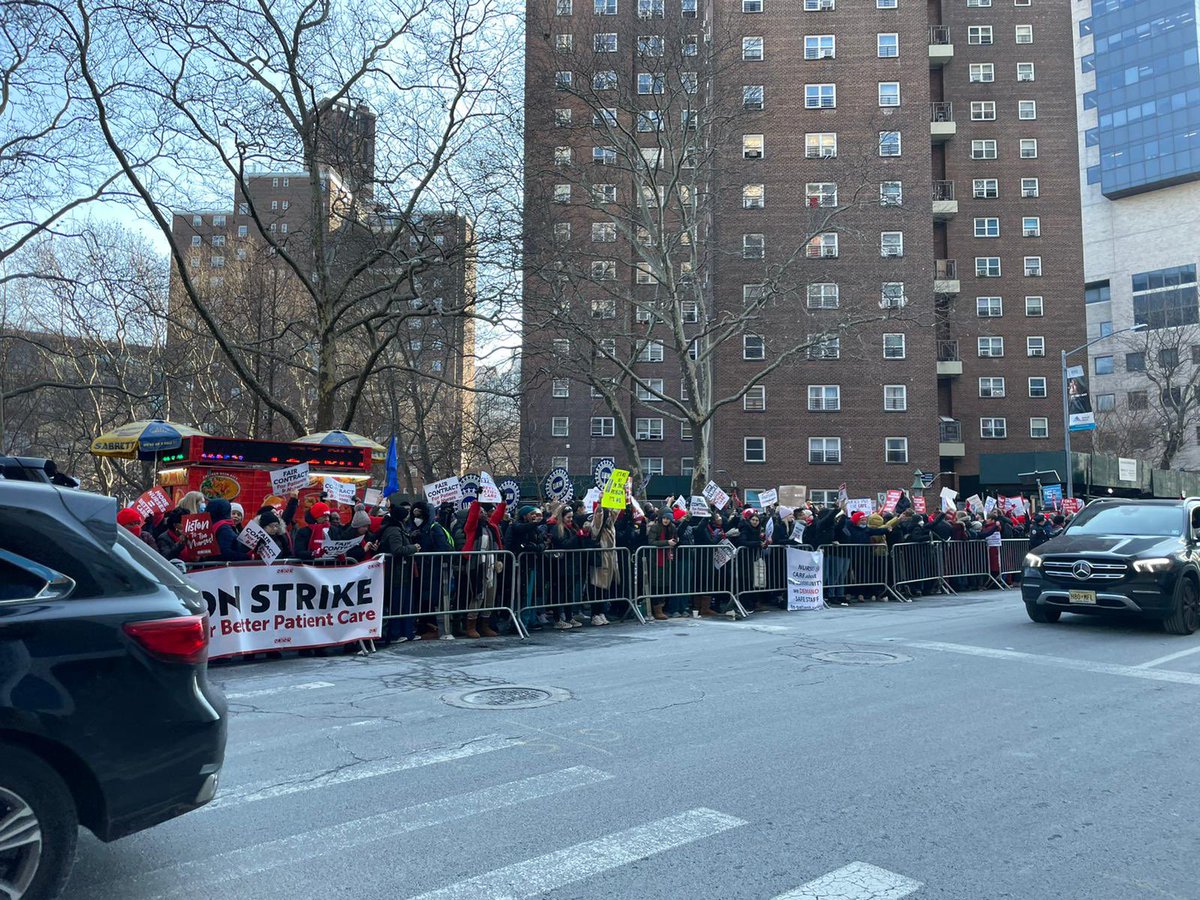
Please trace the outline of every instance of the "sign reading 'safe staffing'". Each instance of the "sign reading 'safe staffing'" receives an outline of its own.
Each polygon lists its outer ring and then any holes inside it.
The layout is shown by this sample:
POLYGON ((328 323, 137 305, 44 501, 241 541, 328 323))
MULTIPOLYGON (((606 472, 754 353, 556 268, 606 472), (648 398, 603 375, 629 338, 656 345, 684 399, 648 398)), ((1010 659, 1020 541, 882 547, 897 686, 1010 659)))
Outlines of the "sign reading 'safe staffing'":
POLYGON ((191 581, 203 592, 209 611, 210 659, 255 652, 316 648, 378 638, 382 630, 385 558, 376 558, 356 565, 319 567, 290 564, 221 567, 188 573, 191 581))

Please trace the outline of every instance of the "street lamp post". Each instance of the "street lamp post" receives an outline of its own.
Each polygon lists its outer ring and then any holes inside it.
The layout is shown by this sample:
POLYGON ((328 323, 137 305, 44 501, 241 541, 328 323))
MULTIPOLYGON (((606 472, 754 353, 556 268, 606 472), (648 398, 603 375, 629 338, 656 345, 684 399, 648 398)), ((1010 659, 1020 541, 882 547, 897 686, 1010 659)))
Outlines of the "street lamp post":
POLYGON ((1064 436, 1065 464, 1067 476, 1066 491, 1066 497, 1073 499, 1073 466, 1071 456, 1069 400, 1068 393, 1067 361, 1069 356, 1084 350, 1100 341, 1126 333, 1142 331, 1148 326, 1144 323, 1136 325, 1103 335, 1099 336, 1072 350, 1062 350, 1061 359, 1062 403, 1064 436))

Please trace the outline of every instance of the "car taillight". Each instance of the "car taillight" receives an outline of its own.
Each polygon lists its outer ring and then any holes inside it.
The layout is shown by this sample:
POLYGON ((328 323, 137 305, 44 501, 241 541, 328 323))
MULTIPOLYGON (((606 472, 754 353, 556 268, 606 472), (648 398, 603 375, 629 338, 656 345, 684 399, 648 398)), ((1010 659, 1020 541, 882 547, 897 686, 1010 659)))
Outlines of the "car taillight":
POLYGON ((206 614, 165 619, 129 622, 124 625, 124 632, 155 658, 168 662, 191 664, 203 663, 207 655, 208 635, 208 618, 206 614))

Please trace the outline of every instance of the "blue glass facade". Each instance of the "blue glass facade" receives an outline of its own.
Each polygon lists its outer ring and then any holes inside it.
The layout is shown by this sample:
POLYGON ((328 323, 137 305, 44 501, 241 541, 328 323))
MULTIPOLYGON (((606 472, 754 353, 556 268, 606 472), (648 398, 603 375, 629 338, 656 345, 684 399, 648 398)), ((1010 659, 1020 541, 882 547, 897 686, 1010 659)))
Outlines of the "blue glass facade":
POLYGON ((1200 179, 1200 62, 1196 0, 1092 0, 1092 17, 1084 22, 1094 36, 1094 53, 1087 62, 1095 68, 1096 84, 1093 100, 1099 116, 1097 133, 1100 150, 1099 179, 1103 195, 1114 198, 1189 180, 1200 179))

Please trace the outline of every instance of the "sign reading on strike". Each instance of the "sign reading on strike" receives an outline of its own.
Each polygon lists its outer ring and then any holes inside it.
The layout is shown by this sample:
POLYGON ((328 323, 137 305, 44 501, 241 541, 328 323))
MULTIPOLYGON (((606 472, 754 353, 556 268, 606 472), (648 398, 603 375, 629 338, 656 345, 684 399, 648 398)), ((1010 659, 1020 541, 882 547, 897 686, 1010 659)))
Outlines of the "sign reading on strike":
POLYGON ((886 492, 886 497, 883 509, 885 513, 894 513, 903 491, 893 489, 886 492))
POLYGON ((912 508, 915 513, 924 514, 927 512, 926 498, 921 495, 912 496, 912 508))

